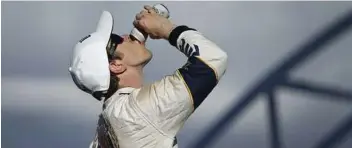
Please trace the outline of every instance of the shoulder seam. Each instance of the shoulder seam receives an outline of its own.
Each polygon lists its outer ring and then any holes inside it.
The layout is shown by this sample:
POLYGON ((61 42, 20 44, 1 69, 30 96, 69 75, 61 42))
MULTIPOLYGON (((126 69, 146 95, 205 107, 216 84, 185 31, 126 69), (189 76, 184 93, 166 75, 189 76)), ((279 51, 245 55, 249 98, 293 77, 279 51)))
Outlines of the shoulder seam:
POLYGON ((193 96, 189 87, 185 81, 182 75, 181 75, 179 70, 177 70, 177 74, 178 76, 182 81, 182 82, 186 88, 189 95, 189 98, 191 102, 192 106, 192 111, 193 113, 195 109, 194 106, 194 101, 193 96))

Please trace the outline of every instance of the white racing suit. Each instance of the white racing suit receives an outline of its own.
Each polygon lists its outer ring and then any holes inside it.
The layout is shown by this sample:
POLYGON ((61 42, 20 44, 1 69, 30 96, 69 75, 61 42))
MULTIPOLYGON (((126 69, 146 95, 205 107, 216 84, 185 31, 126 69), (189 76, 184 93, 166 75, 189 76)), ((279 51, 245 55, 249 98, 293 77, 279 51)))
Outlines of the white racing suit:
POLYGON ((102 112, 99 119, 96 137, 89 148, 177 148, 176 135, 190 115, 197 108, 213 89, 225 72, 227 65, 227 54, 215 44, 200 33, 185 26, 179 26, 174 29, 170 36, 169 42, 188 57, 188 61, 183 67, 178 69, 174 74, 166 76, 160 80, 140 88, 124 88, 120 89, 104 103, 102 112))

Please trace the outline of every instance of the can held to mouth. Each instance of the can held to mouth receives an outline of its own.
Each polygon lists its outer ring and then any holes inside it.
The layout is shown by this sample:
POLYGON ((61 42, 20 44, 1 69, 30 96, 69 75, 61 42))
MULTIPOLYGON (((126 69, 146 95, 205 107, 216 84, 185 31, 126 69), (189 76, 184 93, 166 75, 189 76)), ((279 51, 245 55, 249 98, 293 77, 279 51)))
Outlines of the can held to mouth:
MULTIPOLYGON (((137 40, 141 43, 144 44, 146 41, 148 37, 148 36, 145 32, 138 29, 134 27, 131 31, 130 34, 131 38, 137 40)), ((166 18, 169 18, 169 14, 170 14, 168 9, 165 5, 161 4, 155 4, 153 7, 153 8, 157 14, 166 18)))

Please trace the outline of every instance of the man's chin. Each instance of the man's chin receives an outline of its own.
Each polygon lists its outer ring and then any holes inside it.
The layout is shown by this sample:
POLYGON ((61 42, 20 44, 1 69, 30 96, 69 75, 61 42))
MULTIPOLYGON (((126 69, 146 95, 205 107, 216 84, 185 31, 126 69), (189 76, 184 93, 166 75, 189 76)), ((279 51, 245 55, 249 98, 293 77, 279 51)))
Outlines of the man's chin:
POLYGON ((144 61, 143 63, 143 67, 147 65, 152 59, 152 55, 151 57, 144 61))

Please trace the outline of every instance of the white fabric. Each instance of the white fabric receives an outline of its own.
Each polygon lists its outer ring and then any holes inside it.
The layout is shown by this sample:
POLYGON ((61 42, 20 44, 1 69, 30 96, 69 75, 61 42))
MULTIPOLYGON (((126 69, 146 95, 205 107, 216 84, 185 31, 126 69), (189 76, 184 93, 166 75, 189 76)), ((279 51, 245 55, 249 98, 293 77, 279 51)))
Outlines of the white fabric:
MULTIPOLYGON (((120 89, 110 98, 104 104, 102 114, 105 119, 109 123, 104 125, 98 124, 98 127, 104 127, 113 131, 108 134, 102 135, 97 134, 97 136, 90 145, 90 148, 98 148, 98 141, 113 141, 118 144, 118 148, 178 148, 173 144, 176 135, 183 126, 185 122, 194 111, 194 107, 192 95, 182 75, 178 69, 174 74, 166 76, 160 80, 148 85, 146 85, 141 88, 124 88, 120 89), (109 136, 117 138, 111 138, 116 140, 110 140, 109 136), (101 139, 98 140, 99 135, 101 139)), ((184 39, 186 43, 191 45, 196 44, 199 48, 200 55, 196 56, 200 59, 215 71, 217 79, 222 78, 227 66, 227 57, 226 53, 213 43, 196 31, 185 31, 178 37, 177 48, 181 47, 181 39, 184 39)), ((98 128, 96 133, 105 133, 100 131, 103 128, 98 128)), ((199 89, 203 89, 203 86, 199 86, 199 89)), ((99 145, 103 148, 106 147, 99 145)))
POLYGON ((110 74, 108 62, 108 57, 106 51, 106 47, 108 43, 113 27, 113 18, 111 14, 106 11, 102 13, 95 32, 81 39, 76 45, 73 50, 73 54, 69 69, 73 80, 78 87, 82 90, 82 85, 88 89, 88 93, 92 93, 98 91, 106 91, 109 87, 110 74))

